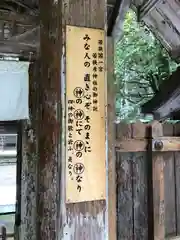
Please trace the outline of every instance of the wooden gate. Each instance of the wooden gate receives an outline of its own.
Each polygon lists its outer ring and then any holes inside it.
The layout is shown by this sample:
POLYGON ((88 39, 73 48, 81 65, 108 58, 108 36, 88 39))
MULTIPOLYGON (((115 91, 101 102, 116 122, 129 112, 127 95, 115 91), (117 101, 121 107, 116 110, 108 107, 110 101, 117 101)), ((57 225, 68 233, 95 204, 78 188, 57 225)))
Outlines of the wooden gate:
POLYGON ((116 125, 116 161, 117 183, 117 239, 149 240, 180 239, 180 215, 180 186, 180 123, 173 124, 154 122, 150 124, 137 123, 128 125, 121 123, 116 125))

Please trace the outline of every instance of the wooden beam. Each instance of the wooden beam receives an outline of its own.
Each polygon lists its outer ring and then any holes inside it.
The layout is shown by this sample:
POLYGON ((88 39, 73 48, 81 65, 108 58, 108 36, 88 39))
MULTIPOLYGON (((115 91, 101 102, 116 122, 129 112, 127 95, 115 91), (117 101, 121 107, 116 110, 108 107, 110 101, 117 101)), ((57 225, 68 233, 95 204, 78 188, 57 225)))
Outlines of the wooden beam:
POLYGON ((115 150, 114 146, 115 138, 115 127, 114 123, 115 119, 115 100, 114 69, 114 46, 113 39, 109 37, 107 43, 107 85, 108 91, 107 98, 107 102, 108 110, 107 108, 108 116, 108 226, 109 240, 115 240, 117 239, 117 235, 116 222, 117 222, 116 215, 116 167, 115 150))
MULTIPOLYGON (((129 139, 121 141, 117 140, 116 139, 115 147, 118 152, 142 152, 147 151, 147 146, 149 142, 148 139, 143 138, 141 139, 129 139)), ((180 137, 160 137, 152 139, 152 151, 155 152, 161 152, 176 151, 180 151, 180 137)))
POLYGON ((39 24, 39 17, 37 16, 33 16, 22 14, 17 13, 10 11, 8 11, 0 9, 0 21, 8 22, 12 22, 16 21, 16 24, 26 26, 34 26, 38 24, 39 24))
POLYGON ((11 0, 9 1, 5 2, 7 1, 5 1, 1 3, 1 7, 2 9, 6 9, 14 11, 18 11, 21 7, 21 11, 22 10, 30 15, 36 16, 38 13, 38 9, 34 8, 33 4, 34 5, 31 1, 30 5, 22 2, 23 1, 17 0, 11 0))
POLYGON ((18 43, 18 37, 17 40, 0 40, 0 47, 2 48, 7 46, 10 47, 16 47, 18 49, 22 49, 23 52, 23 50, 26 51, 26 50, 35 51, 37 48, 37 44, 32 42, 24 41, 19 41, 18 43))
POLYGON ((36 52, 39 47, 39 27, 36 27, 40 24, 39 23, 36 16, 34 17, 24 16, 24 15, 14 13, 7 11, 2 12, 2 10, 0 10, 0 53, 7 54, 27 55, 28 52, 36 52), (5 29, 9 31, 5 35, 5 29))
POLYGON ((6 40, 5 41, 1 40, 0 41, 0 55, 2 55, 6 54, 14 56, 15 55, 20 57, 22 56, 27 58, 31 56, 35 56, 38 51, 36 50, 38 49, 36 45, 36 44, 25 42, 6 40))
POLYGON ((39 51, 39 27, 37 27, 27 31, 22 34, 14 36, 9 39, 5 40, 1 40, 0 38, 0 54, 16 54, 20 56, 22 55, 27 56, 30 52, 33 53, 38 53, 39 51))
MULTIPOLYGON (((154 236, 154 240, 164 239, 165 237, 165 189, 164 182, 165 184, 164 177, 164 165, 165 167, 164 159, 162 154, 157 153, 152 155, 152 165, 153 185, 153 193, 151 192, 153 196, 153 214, 154 222, 153 226, 154 236)), ((152 137, 157 138, 163 135, 163 131, 162 124, 158 122, 154 122, 150 125, 152 125, 152 137)), ((148 189, 151 190, 152 192, 152 189, 148 189)))
MULTIPOLYGON (((61 206, 60 217, 61 227, 60 225, 61 233, 61 239, 63 240, 67 239, 80 240, 88 239, 86 240, 103 240, 107 238, 107 231, 108 233, 106 218, 106 201, 99 201, 71 204, 65 205, 65 177, 64 173, 66 168, 64 158, 61 161, 61 172, 62 180, 60 185, 61 191, 61 206)), ((66 40, 65 38, 66 34, 65 30, 66 25, 72 25, 82 27, 96 28, 105 30, 105 23, 106 7, 105 0, 92 0, 80 1, 68 0, 70 1, 63 0, 63 37, 63 53, 62 64, 65 64, 66 59, 65 52, 66 40)), ((63 66, 62 73, 62 78, 65 79, 65 69, 63 66)), ((76 43, 73 44, 76 46, 76 43)))
MULTIPOLYGON (((59 226, 59 209, 61 204, 59 191, 60 187, 61 171, 60 173, 61 165, 61 161, 63 162, 61 155, 62 119, 62 112, 61 93, 62 89, 61 84, 61 78, 60 74, 61 70, 62 44, 62 1, 59 0, 55 1, 48 1, 40 0, 39 4, 41 24, 40 37, 40 62, 39 68, 40 76, 36 71, 32 80, 32 84, 37 86, 37 91, 38 97, 34 98, 33 88, 30 96, 31 98, 31 102, 38 106, 38 113, 32 112, 32 121, 36 122, 35 128, 37 133, 38 148, 37 185, 36 183, 37 189, 36 195, 37 201, 36 224, 34 222, 34 234, 32 239, 42 240, 46 239, 50 240, 59 239, 61 229, 59 226)), ((31 157, 34 154, 33 149, 29 153, 31 157)))
POLYGON ((33 67, 30 72, 30 120, 29 126, 25 133, 26 137, 24 143, 24 160, 29 174, 26 178, 29 185, 26 190, 26 194, 24 198, 26 203, 26 215, 24 219, 22 239, 55 240, 53 239, 96 240, 105 240, 107 231, 106 216, 106 201, 99 201, 71 204, 66 205, 65 196, 65 165, 64 144, 63 140, 65 135, 64 116, 65 112, 64 97, 64 84, 65 74, 64 70, 65 66, 65 34, 66 24, 71 25, 103 29, 105 29, 105 18, 106 8, 104 0, 91 0, 81 1, 67 0, 48 1, 40 0, 40 17, 41 21, 40 38, 40 60, 34 63, 33 67), (32 134, 30 141, 28 132, 32 134), (28 204, 31 210, 27 210, 28 204), (36 164, 38 165, 36 174, 36 164), (25 221, 26 217, 29 220, 25 221), (31 195, 33 198, 31 202, 31 195))
POLYGON ((117 140, 116 139, 115 146, 116 150, 119 152, 142 152, 147 151, 147 143, 148 145, 147 139, 128 139, 126 140, 121 141, 117 140))
POLYGON ((40 73, 39 68, 40 70, 40 64, 38 60, 32 64, 30 64, 29 71, 29 103, 30 119, 26 121, 23 121, 22 132, 22 172, 21 177, 22 175, 21 186, 22 191, 21 194, 21 226, 19 227, 20 233, 19 231, 20 239, 26 240, 31 239, 37 239, 36 234, 37 226, 36 228, 37 210, 37 174, 38 154, 38 132, 39 128, 38 124, 39 116, 39 85, 40 73))
POLYGON ((152 145, 154 153, 155 152, 165 152, 172 151, 172 152, 176 151, 180 151, 180 137, 159 137, 161 138, 153 139, 152 145), (156 146, 157 144, 157 148, 156 146))
POLYGON ((31 43, 32 45, 37 47, 38 46, 39 48, 40 32, 40 26, 36 26, 36 27, 25 32, 21 34, 19 34, 10 38, 10 41, 22 41, 20 42, 24 41, 29 42, 29 46, 31 43))

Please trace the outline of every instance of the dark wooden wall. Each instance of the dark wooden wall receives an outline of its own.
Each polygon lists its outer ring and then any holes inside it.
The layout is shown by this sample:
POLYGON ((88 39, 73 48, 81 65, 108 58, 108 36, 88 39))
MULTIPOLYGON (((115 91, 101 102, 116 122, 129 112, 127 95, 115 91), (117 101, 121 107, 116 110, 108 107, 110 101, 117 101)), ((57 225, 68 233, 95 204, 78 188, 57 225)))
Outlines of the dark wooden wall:
MULTIPOLYGON (((165 237, 177 236, 180 235, 180 215, 178 214, 180 210, 180 190, 179 186, 180 182, 180 152, 171 152, 151 153, 147 151, 139 152, 121 152, 116 148, 116 162, 117 184, 116 195, 117 193, 117 239, 119 240, 123 239, 144 240, 154 238, 148 238, 148 230, 149 226, 153 230, 150 225, 153 215, 151 217, 151 210, 148 215, 148 208, 151 208, 149 199, 153 193, 152 189, 148 188, 148 184, 150 169, 153 161, 159 157, 156 156, 161 156, 163 160, 164 180, 164 219, 165 237)), ((125 124, 121 123, 116 125, 116 143, 119 141, 135 138, 140 139, 147 137, 147 129, 148 125, 140 123, 132 124, 125 124)), ((162 124, 163 136, 180 136, 180 123, 172 124, 164 123, 166 124, 162 124)), ((153 209, 157 209, 159 207, 158 212, 160 208, 157 202, 154 201, 153 205, 153 209)))

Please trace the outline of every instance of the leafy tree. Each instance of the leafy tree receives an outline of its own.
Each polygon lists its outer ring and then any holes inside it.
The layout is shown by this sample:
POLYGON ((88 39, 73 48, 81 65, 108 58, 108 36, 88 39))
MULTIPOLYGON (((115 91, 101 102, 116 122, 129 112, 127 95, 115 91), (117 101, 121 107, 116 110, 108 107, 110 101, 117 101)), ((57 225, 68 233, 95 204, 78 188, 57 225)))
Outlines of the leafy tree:
POLYGON ((138 23, 137 22, 135 13, 133 11, 129 11, 126 16, 124 23, 124 35, 121 41, 117 43, 116 47, 115 60, 115 70, 117 90, 116 107, 117 116, 118 116, 122 119, 133 119, 139 116, 139 109, 140 105, 144 103, 154 96, 157 92, 162 81, 167 78, 176 67, 176 63, 172 61, 167 53, 163 48, 159 42, 148 29, 145 25, 138 23))

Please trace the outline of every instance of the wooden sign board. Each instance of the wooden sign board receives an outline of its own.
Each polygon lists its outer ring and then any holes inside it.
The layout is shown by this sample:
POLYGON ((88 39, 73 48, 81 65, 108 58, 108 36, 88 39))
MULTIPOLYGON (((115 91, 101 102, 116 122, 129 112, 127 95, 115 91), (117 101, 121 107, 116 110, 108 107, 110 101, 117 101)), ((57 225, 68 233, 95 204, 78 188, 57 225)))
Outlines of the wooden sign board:
POLYGON ((103 30, 67 26, 66 33, 66 203, 72 203, 105 199, 106 193, 106 155, 105 132, 105 94, 106 90, 105 77, 105 66, 104 62, 105 54, 105 35, 103 30))

